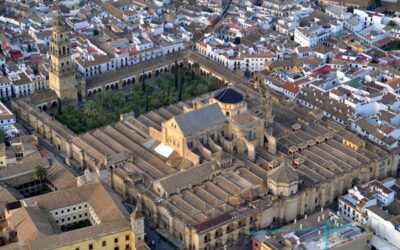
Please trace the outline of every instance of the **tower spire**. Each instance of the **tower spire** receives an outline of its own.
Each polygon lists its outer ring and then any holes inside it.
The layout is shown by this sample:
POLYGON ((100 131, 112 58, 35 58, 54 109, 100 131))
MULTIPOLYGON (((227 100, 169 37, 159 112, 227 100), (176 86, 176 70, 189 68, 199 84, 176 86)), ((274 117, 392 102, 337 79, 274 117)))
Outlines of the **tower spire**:
POLYGON ((53 29, 59 30, 59 31, 61 30, 65 30, 65 25, 64 21, 63 21, 61 16, 60 13, 57 13, 54 18, 53 29))
POLYGON ((77 99, 76 78, 76 74, 71 55, 70 41, 69 40, 70 34, 66 27, 66 26, 59 13, 54 17, 53 28, 50 43, 50 64, 49 77, 50 89, 54 90, 59 98, 64 102, 73 102, 77 99))
POLYGON ((258 88, 260 93, 262 96, 262 102, 263 112, 264 116, 265 126, 267 126, 273 122, 272 105, 272 101, 269 90, 265 87, 264 83, 259 83, 259 84, 258 88))

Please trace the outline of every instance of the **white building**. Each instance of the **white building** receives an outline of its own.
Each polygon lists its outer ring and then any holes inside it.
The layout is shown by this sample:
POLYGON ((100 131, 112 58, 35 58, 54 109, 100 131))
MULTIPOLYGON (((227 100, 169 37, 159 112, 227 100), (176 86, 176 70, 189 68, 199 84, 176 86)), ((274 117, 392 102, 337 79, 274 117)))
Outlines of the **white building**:
POLYGON ((395 222, 397 220, 392 220, 393 216, 387 211, 383 210, 379 207, 373 207, 375 208, 368 209, 366 213, 368 215, 368 219, 365 224, 368 227, 373 230, 375 235, 371 242, 371 245, 378 249, 392 250, 393 249, 399 249, 400 245, 400 224, 395 222), (385 243, 384 247, 380 247, 382 244, 382 242, 385 243))
POLYGON ((22 72, 12 76, 11 78, 13 82, 13 91, 12 91, 14 96, 17 97, 25 96, 34 93, 34 83, 32 79, 24 72, 22 72))
POLYGON ((18 135, 19 131, 15 126, 16 120, 14 115, 1 101, 0 104, 0 129, 2 129, 6 136, 7 137, 13 137, 17 135, 18 135))
POLYGON ((237 47, 234 47, 220 39, 211 36, 205 39, 204 39, 196 44, 196 50, 205 56, 214 61, 226 67, 231 70, 241 70, 243 71, 248 70, 251 72, 255 72, 264 70, 267 62, 274 61, 278 60, 278 56, 273 52, 261 47, 258 52, 252 48, 249 48, 238 51, 237 47))
MULTIPOLYGON (((356 221, 370 228, 374 233, 375 237, 381 238, 371 242, 372 245, 377 244, 382 245, 378 242, 384 242, 390 245, 396 246, 400 246, 400 224, 391 219, 397 216, 390 214, 390 207, 395 200, 396 193, 392 188, 395 184, 395 178, 388 178, 382 182, 375 180, 363 185, 359 185, 349 190, 347 195, 342 196, 339 200, 339 209, 338 213, 346 219, 350 221, 356 221)), ((382 249, 376 245, 377 249, 382 249)))
POLYGON ((335 25, 331 24, 318 26, 304 27, 298 27, 295 29, 294 36, 294 41, 299 44, 303 47, 313 47, 324 42, 329 36, 342 30, 343 28, 343 23, 339 23, 335 25))
POLYGON ((393 202, 394 200, 395 191, 387 187, 382 183, 376 180, 374 180, 366 184, 357 186, 356 186, 348 191, 348 194, 342 196, 339 200, 339 213, 345 218, 350 221, 357 221, 364 224, 367 220, 366 216, 366 209, 373 206, 379 205, 383 206, 387 206, 393 202))
POLYGON ((370 11, 366 11, 358 9, 355 9, 353 13, 358 17, 361 22, 363 22, 365 28, 372 26, 373 26, 374 29, 382 29, 384 26, 385 19, 385 15, 381 13, 370 11))
POLYGON ((351 119, 351 124, 350 129, 358 134, 368 138, 371 141, 375 142, 376 144, 384 146, 389 149, 394 149, 398 147, 398 140, 397 140, 390 134, 386 134, 382 131, 378 129, 378 126, 372 124, 375 122, 371 119, 369 119, 361 117, 358 117, 354 119, 351 119))
POLYGON ((115 59, 110 56, 106 55, 102 55, 94 54, 95 55, 88 54, 84 54, 80 56, 78 56, 73 58, 76 64, 77 70, 89 78, 100 74, 115 70, 115 59))
POLYGON ((12 83, 11 79, 5 76, 1 75, 0 78, 0 97, 1 99, 5 99, 11 97, 12 95, 12 83))

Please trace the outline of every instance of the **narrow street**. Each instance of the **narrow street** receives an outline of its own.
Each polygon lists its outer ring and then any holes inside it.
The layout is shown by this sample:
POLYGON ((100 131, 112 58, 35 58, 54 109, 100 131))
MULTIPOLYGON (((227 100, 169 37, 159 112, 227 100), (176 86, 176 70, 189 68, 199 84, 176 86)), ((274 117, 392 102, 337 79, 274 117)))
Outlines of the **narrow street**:
POLYGON ((158 250, 173 250, 178 249, 175 245, 162 236, 149 226, 149 224, 145 222, 145 240, 147 244, 151 249, 158 250))
MULTIPOLYGON (((52 156, 56 159, 67 169, 75 176, 79 176, 83 175, 83 171, 82 170, 72 166, 70 166, 65 163, 65 159, 61 156, 58 150, 49 142, 40 135, 39 135, 35 133, 35 137, 36 135, 38 139, 38 142, 39 150, 45 150, 52 156)), ((18 119, 19 124, 19 128, 22 130, 22 134, 29 135, 29 134, 33 134, 33 129, 26 125, 22 119, 18 119)))
POLYGON ((61 163, 62 163, 64 167, 70 171, 75 177, 83 175, 83 171, 82 170, 72 166, 70 166, 65 163, 65 159, 61 156, 60 155, 58 151, 54 146, 44 139, 39 135, 38 136, 38 141, 39 147, 40 149, 44 149, 47 151, 56 159, 61 163))

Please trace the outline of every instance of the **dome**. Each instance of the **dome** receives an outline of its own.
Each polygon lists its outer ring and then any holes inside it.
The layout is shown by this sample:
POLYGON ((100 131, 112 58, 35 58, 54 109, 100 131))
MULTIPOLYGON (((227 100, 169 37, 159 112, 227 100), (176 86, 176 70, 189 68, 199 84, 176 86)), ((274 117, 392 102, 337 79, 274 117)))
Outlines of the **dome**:
POLYGON ((228 87, 219 91, 214 95, 214 99, 215 99, 219 102, 229 104, 235 104, 240 102, 243 101, 243 95, 228 87))

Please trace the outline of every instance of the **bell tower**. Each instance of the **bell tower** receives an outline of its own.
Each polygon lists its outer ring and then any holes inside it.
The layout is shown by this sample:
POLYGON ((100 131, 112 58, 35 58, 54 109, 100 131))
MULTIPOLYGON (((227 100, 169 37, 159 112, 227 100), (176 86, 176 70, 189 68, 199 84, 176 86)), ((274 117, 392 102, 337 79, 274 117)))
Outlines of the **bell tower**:
POLYGON ((272 101, 269 90, 267 89, 263 83, 259 83, 257 87, 258 88, 260 93, 262 96, 262 101, 261 99, 262 106, 265 125, 267 127, 271 124, 273 123, 274 117, 273 113, 272 112, 272 101))
POLYGON ((74 65, 71 58, 71 54, 69 40, 69 33, 66 28, 65 24, 58 14, 55 18, 50 44, 50 59, 49 82, 50 88, 55 92, 62 102, 67 103, 77 103, 77 90, 76 86, 77 82, 75 70, 74 65))

